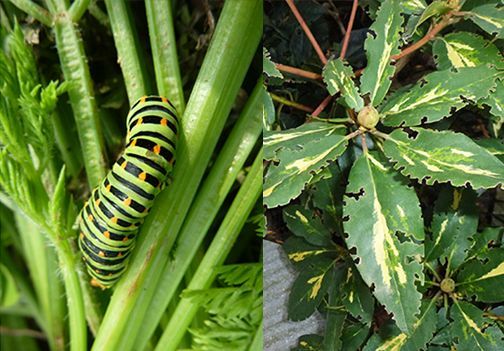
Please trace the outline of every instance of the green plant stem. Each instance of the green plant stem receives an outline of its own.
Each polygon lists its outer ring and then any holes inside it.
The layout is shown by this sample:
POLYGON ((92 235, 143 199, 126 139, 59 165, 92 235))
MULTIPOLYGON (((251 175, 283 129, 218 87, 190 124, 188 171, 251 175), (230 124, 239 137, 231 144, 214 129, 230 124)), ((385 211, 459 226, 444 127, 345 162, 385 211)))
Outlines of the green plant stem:
POLYGON ((167 96, 175 106, 179 114, 183 114, 185 107, 184 95, 178 60, 177 50, 172 11, 171 1, 165 1, 147 0, 145 3, 154 66, 158 93, 162 96, 167 96))
POLYGON ((150 86, 143 62, 146 62, 140 56, 140 52, 138 36, 132 19, 128 10, 128 2, 119 0, 105 0, 107 11, 109 17, 114 38, 115 45, 118 53, 118 61, 121 67, 127 91, 130 104, 132 104, 139 98, 151 92, 150 86))
POLYGON ((60 14, 55 18, 54 30, 60 62, 65 79, 70 85, 68 90, 82 149, 83 158, 89 184, 92 189, 105 177, 105 164, 102 152, 102 138, 97 109, 93 89, 93 85, 86 59, 81 37, 78 30, 66 11, 66 5, 64 0, 48 0, 48 5, 60 14))
MULTIPOLYGON (((262 190, 262 149, 258 154, 254 162, 246 179, 242 185, 204 257, 199 266, 197 271, 187 289, 191 290, 208 289, 214 280, 215 276, 215 268, 223 264, 238 237, 239 234, 258 198, 262 190)), ((176 350, 178 345, 200 305, 193 303, 189 298, 182 298, 171 318, 161 337, 155 350, 158 351, 165 351, 176 350)))
POLYGON ((65 285, 69 315, 70 337, 70 350, 75 351, 83 351, 87 350, 87 342, 86 313, 85 313, 82 293, 78 272, 75 268, 77 264, 75 261, 75 256, 72 250, 69 242, 64 239, 57 240, 57 248, 61 271, 62 271, 65 285))
POLYGON ((254 338, 252 341, 249 351, 263 351, 263 323, 262 320, 259 326, 256 331, 254 338))
MULTIPOLYGON (((174 296, 180 283, 184 277, 203 240, 244 164, 262 131, 261 118, 262 109, 261 92, 262 81, 259 80, 241 115, 221 150, 215 163, 197 195, 186 218, 175 245, 176 249, 172 257, 166 265, 156 292, 148 310, 149 312, 143 320, 132 316, 127 333, 138 333, 134 350, 143 350, 154 331, 167 307, 174 296)), ((127 350, 129 345, 122 345, 121 350, 127 350)))
POLYGON ((310 107, 287 99, 272 93, 270 93, 271 96, 273 100, 278 102, 284 105, 292 107, 309 113, 313 112, 313 108, 310 107))
POLYGON ((69 12, 72 21, 77 23, 84 14, 89 6, 90 0, 75 0, 70 7, 69 12))
POLYGON ((114 350, 121 339, 130 337, 123 333, 126 324, 135 305, 146 310, 150 304, 150 300, 146 299, 143 306, 138 306, 139 296, 143 294, 153 294, 168 259, 168 255, 179 231, 202 178, 243 79, 261 38, 262 28, 262 1, 229 1, 225 3, 211 43, 197 79, 181 122, 181 133, 178 145, 177 162, 174 172, 172 185, 159 195, 154 206, 141 228, 136 247, 131 258, 128 269, 118 283, 93 346, 93 350, 114 350))
POLYGON ((62 295, 62 287, 57 275, 56 258, 55 253, 52 248, 47 248, 47 240, 36 224, 18 210, 15 215, 16 220, 23 248, 23 255, 29 269, 31 280, 33 284, 41 311, 45 321, 45 329, 51 350, 64 350, 65 345, 64 330, 64 300, 60 298, 62 295))
POLYGON ((13 4, 20 9, 43 24, 47 26, 52 26, 53 19, 51 14, 47 10, 30 0, 10 0, 12 4, 13 4))
MULTIPOLYGON (((343 326, 347 313, 338 309, 328 309, 326 315, 327 313, 326 329, 323 342, 324 350, 340 350, 341 346, 342 346, 340 338, 343 328, 343 326)), ((338 287, 333 287, 331 292, 329 295, 329 300, 328 302, 329 306, 335 306, 341 299, 340 292, 338 287)))
POLYGON ((89 11, 92 16, 99 22, 109 30, 111 29, 110 26, 110 22, 107 15, 105 14, 97 4, 97 0, 92 0, 88 8, 89 11))

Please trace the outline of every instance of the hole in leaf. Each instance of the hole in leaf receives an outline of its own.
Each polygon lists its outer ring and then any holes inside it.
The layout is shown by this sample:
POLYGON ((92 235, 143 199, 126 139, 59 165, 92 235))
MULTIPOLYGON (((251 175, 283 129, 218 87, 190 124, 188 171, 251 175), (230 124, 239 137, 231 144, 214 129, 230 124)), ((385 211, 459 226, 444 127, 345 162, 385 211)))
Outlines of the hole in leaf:
POLYGON ((408 138, 412 139, 416 139, 417 135, 418 137, 418 132, 411 129, 412 128, 406 127, 402 129, 408 134, 408 138))

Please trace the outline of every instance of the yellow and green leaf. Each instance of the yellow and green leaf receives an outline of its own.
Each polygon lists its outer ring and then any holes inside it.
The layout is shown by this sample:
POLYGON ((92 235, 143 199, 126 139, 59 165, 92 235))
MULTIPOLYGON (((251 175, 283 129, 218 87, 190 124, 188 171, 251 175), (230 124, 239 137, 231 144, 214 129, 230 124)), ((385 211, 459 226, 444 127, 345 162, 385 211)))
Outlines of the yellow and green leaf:
POLYGON ((423 255, 423 247, 416 242, 424 239, 423 225, 419 203, 414 190, 408 187, 389 165, 378 158, 378 154, 370 153, 361 156, 354 164, 350 173, 344 209, 344 214, 349 220, 343 224, 347 236, 346 240, 348 248, 357 250, 354 256, 358 260, 357 267, 363 279, 368 286, 374 286, 374 295, 385 307, 387 311, 393 313, 393 317, 401 331, 409 334, 413 331, 421 301, 421 294, 416 290, 415 281, 418 277, 422 281, 423 273, 420 265, 415 259, 420 260, 423 255), (399 240, 397 233, 403 233, 403 240, 399 240))
POLYGON ((361 78, 361 90, 362 94, 369 94, 370 99, 372 106, 377 106, 383 99, 388 91, 391 83, 390 79, 395 72, 395 68, 391 63, 391 57, 399 53, 399 42, 403 19, 401 12, 401 1, 397 0, 385 0, 378 11, 376 21, 371 25, 370 29, 373 34, 369 34, 365 42, 365 47, 368 65, 365 70, 361 78))
POLYGON ((340 92, 347 106, 357 112, 363 108, 364 102, 359 93, 359 91, 353 80, 354 76, 353 69, 345 62, 341 59, 330 59, 324 68, 323 73, 323 78, 328 90, 331 95, 335 95, 336 93, 340 92))
POLYGON ((504 7, 498 5, 494 3, 495 4, 487 4, 473 8, 469 13, 469 17, 473 22, 479 26, 488 33, 495 36, 500 39, 504 38, 504 7))
POLYGON ((504 181, 504 165, 500 160, 485 149, 476 144, 473 140, 463 134, 450 131, 439 131, 411 128, 412 132, 417 136, 410 138, 407 133, 398 129, 391 133, 384 144, 384 154, 395 163, 395 168, 400 169, 401 173, 414 179, 422 180, 431 185, 436 182, 443 183, 449 182, 454 186, 464 186, 471 183, 474 188, 490 188, 495 187, 504 181))
POLYGON ((491 91, 496 88, 496 78, 504 76, 504 72, 499 71, 485 65, 480 65, 476 67, 463 67, 455 71, 447 70, 430 73, 407 91, 400 90, 390 96, 379 110, 382 116, 382 122, 388 126, 411 126, 438 121, 448 116, 454 111, 466 106, 471 101, 476 101, 489 95, 491 91))

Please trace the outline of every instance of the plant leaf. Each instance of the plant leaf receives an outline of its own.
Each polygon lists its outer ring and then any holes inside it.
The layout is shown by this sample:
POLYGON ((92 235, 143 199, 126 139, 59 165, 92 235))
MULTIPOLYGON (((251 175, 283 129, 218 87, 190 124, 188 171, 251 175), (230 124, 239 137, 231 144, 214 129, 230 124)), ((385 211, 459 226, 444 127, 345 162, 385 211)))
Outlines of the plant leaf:
POLYGON ((486 324, 490 324, 491 320, 483 317, 483 312, 476 307, 463 301, 457 302, 457 300, 451 309, 451 317, 454 321, 451 325, 451 335, 459 340, 456 346, 456 351, 497 351, 502 350, 502 332, 495 326, 491 326, 485 329, 486 324))
POLYGON ((341 288, 341 297, 343 304, 352 315, 366 325, 370 325, 373 319, 374 305, 374 298, 368 286, 364 282, 358 271, 353 266, 349 266, 347 272, 345 281, 341 288))
POLYGON ((467 32, 458 32, 448 34, 435 41, 433 47, 433 52, 439 70, 443 70, 451 68, 474 67, 486 64, 493 64, 500 68, 504 67, 504 62, 501 53, 494 44, 489 42, 479 35, 467 32))
POLYGON ((488 33, 492 35, 495 34, 497 38, 504 38, 504 8, 495 4, 488 4, 476 7, 471 10, 469 18, 476 24, 488 33))
POLYGON ((450 182, 454 186, 463 186, 469 183, 475 188, 491 188, 501 184, 504 179, 504 164, 498 159, 485 149, 479 146, 468 137, 460 133, 455 133, 451 131, 437 131, 425 129, 412 128, 413 133, 418 133, 414 139, 408 137, 408 134, 398 129, 391 133, 384 144, 384 152, 395 164, 395 169, 401 169, 401 173, 415 179, 423 180, 431 186, 435 182, 450 182))
POLYGON ((331 238, 331 234, 321 221, 320 217, 314 216, 314 212, 299 205, 291 205, 283 209, 283 218, 289 229, 297 236, 303 237, 310 244, 321 246, 330 246, 332 243, 331 238))
POLYGON ((336 255, 336 251, 335 247, 329 247, 327 248, 313 245, 308 243, 302 237, 290 236, 285 242, 282 246, 288 257, 290 261, 294 266, 298 265, 302 268, 306 264, 311 264, 313 260, 319 260, 318 256, 325 260, 328 259, 334 259, 336 255))
POLYGON ((400 350, 403 351, 416 351, 425 349, 426 344, 431 340, 437 328, 437 324, 436 303, 435 299, 422 300, 421 312, 419 316, 419 319, 412 334, 406 338, 404 343, 400 350))
POLYGON ((372 106, 377 106, 384 98, 389 88, 391 83, 390 79, 395 71, 395 67, 391 63, 390 57, 399 53, 399 47, 400 32, 403 21, 401 14, 401 2, 397 0, 385 0, 378 11, 376 21, 371 25, 370 30, 374 32, 374 35, 368 35, 365 44, 368 65, 365 70, 361 78, 361 90, 362 94, 370 93, 370 98, 372 106))
POLYGON ((431 17, 443 15, 452 9, 452 6, 446 1, 439 0, 435 0, 430 4, 428 6, 425 10, 420 17, 418 22, 413 32, 415 32, 418 26, 419 26, 431 17))
POLYGON ((277 154, 280 150, 285 149, 292 151, 302 150, 304 146, 310 143, 316 142, 320 139, 327 137, 331 137, 335 134, 340 134, 339 126, 323 122, 313 122, 311 123, 306 123, 298 127, 281 131, 270 132, 268 131, 265 132, 263 141, 264 147, 264 158, 267 160, 278 160, 277 154))
POLYGON ((267 90, 265 86, 263 86, 262 97, 263 104, 262 105, 262 111, 263 131, 269 131, 276 120, 276 114, 273 102, 271 96, 267 90))
POLYGON ((484 148, 493 155, 497 157, 501 162, 504 162, 504 142, 498 139, 493 138, 489 138, 487 139, 483 139, 475 140, 476 143, 480 146, 484 148))
POLYGON ((267 76, 272 77, 283 79, 283 77, 282 73, 278 70, 273 62, 272 62, 270 53, 269 52, 264 46, 263 49, 263 71, 267 76))
POLYGON ((498 80, 496 87, 494 92, 486 97, 479 100, 478 103, 486 105, 490 107, 490 114, 493 116, 492 121, 493 132, 495 136, 499 135, 500 130, 504 122, 504 80, 498 80))
POLYGON ((500 243, 500 238, 503 228, 499 227, 485 227, 481 233, 476 233, 473 237, 473 244, 470 249, 468 256, 472 258, 472 257, 485 258, 489 251, 490 250, 489 245, 491 244, 495 246, 500 243))
POLYGON ((290 350, 293 351, 317 351, 322 349, 323 337, 319 335, 313 334, 307 334, 309 335, 304 335, 300 337, 298 342, 298 346, 290 350))
POLYGON ((8 307, 13 305, 17 303, 20 297, 20 295, 14 278, 11 273, 6 266, 0 263, 0 307, 8 307))
POLYGON ((288 315, 290 320, 299 321, 308 318, 315 310, 320 303, 327 292, 331 282, 329 278, 332 274, 332 269, 334 261, 330 259, 320 259, 315 262, 314 261, 304 267, 296 279, 293 285, 289 296, 288 307, 288 315))
POLYGON ((471 245, 470 239, 477 229, 479 217, 477 209, 475 205, 477 196, 474 191, 467 189, 452 189, 452 187, 443 189, 436 203, 431 226, 432 232, 432 240, 426 238, 425 249, 426 253, 424 261, 429 262, 433 260, 440 259, 442 264, 449 262, 449 269, 451 270, 458 267, 464 260, 471 245))
POLYGON ((495 303, 504 301, 504 291, 502 288, 504 285, 504 249, 493 249, 488 251, 483 260, 477 258, 469 261, 461 267, 460 271, 456 278, 457 286, 457 291, 464 294, 469 298, 474 294, 477 301, 489 303, 495 303))
POLYGON ((296 132, 280 135, 284 140, 294 137, 298 142, 300 139, 311 140, 305 144, 297 144, 292 140, 288 143, 282 143, 298 149, 284 148, 275 153, 279 160, 279 165, 271 164, 266 174, 263 189, 263 194, 264 204, 270 208, 287 204, 292 199, 300 195, 306 184, 310 182, 316 173, 320 172, 323 168, 327 166, 329 161, 334 160, 344 152, 348 141, 346 137, 334 133, 335 129, 333 128, 322 133, 316 129, 314 134, 324 134, 322 138, 318 139, 312 133, 310 138, 306 133, 300 135, 296 132))
POLYGON ((322 76, 325 83, 330 94, 334 95, 340 91, 344 100, 348 107, 358 112, 363 108, 364 102, 359 93, 359 91, 353 80, 354 76, 353 68, 341 59, 330 59, 324 68, 322 76))
POLYGON ((464 67, 456 71, 447 70, 434 72, 429 74, 407 91, 401 90, 391 95, 380 109, 383 123, 388 126, 398 126, 404 123, 404 126, 415 126, 423 122, 428 123, 434 122, 450 115, 453 109, 458 110, 468 104, 468 100, 476 101, 490 94, 496 85, 496 78, 504 73, 483 65, 475 67, 464 67))
POLYGON ((408 334, 412 331, 420 306, 421 295, 415 288, 415 276, 423 277, 421 266, 416 261, 408 262, 411 258, 424 256, 422 246, 415 243, 410 239, 422 240, 424 235, 419 202, 413 189, 407 187, 394 171, 370 153, 362 155, 354 164, 350 173, 347 193, 359 194, 356 199, 349 196, 345 197, 344 215, 350 218, 344 224, 345 232, 349 233, 346 241, 349 249, 356 248, 357 252, 354 257, 359 259, 357 267, 363 279, 368 286, 375 285, 374 295, 394 317, 400 329, 408 334), (404 243, 396 236, 396 231, 404 234, 404 243))

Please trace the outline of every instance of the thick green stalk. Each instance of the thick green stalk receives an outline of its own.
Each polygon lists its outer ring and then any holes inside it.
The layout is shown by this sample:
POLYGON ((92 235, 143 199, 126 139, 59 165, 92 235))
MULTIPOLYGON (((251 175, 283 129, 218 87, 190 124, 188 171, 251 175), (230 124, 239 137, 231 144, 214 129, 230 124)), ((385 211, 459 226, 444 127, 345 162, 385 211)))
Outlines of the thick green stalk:
POLYGON ((75 268, 77 263, 69 242, 65 239, 61 239, 57 241, 57 248, 61 271, 63 275, 67 300, 67 304, 69 313, 70 339, 70 350, 75 351, 83 351, 87 350, 87 331, 86 316, 78 272, 75 268))
POLYGON ((261 118, 262 106, 261 93, 262 84, 260 80, 248 101, 240 117, 229 136, 203 185, 197 195, 185 220, 175 245, 176 249, 171 258, 165 267, 161 279, 144 320, 135 317, 134 313, 128 324, 127 334, 134 333, 138 335, 135 345, 123 345, 122 350, 127 350, 132 347, 136 350, 143 350, 154 331, 184 276, 210 227, 229 192, 238 174, 255 144, 262 130, 261 118))
POLYGON ((183 114, 185 107, 184 95, 179 67, 172 11, 171 1, 164 1, 146 0, 146 9, 150 40, 152 49, 152 54, 154 65, 158 92, 161 96, 165 96, 170 99, 175 106, 179 114, 183 114))
POLYGON ((47 26, 52 26, 53 19, 51 14, 47 10, 30 0, 10 0, 12 4, 13 4, 20 9, 43 24, 47 26))
MULTIPOLYGON (((240 232, 262 191, 262 149, 257 156, 247 176, 224 219, 217 233, 198 268, 198 269, 187 289, 191 290, 208 289, 214 280, 215 276, 215 268, 223 264, 238 237, 240 232)), ((155 350, 158 351, 165 351, 176 350, 179 343, 185 333, 200 306, 187 298, 181 300, 162 336, 155 350)))
POLYGON ((71 18, 73 22, 78 22, 80 19, 84 14, 89 6, 90 0, 75 0, 70 7, 69 12, 71 18))
POLYGON ((159 195, 155 204, 141 229, 137 244, 127 270, 115 290, 93 347, 94 350, 113 350, 122 338, 130 338, 123 332, 135 304, 142 310, 141 319, 150 304, 150 300, 155 291, 159 278, 168 259, 168 254, 176 238, 205 171, 238 91, 261 37, 262 27, 262 2, 258 0, 251 1, 229 1, 225 4, 211 44, 199 74, 181 122, 181 128, 177 154, 177 165, 174 172, 172 185, 159 195), (139 306, 139 296, 144 294, 151 296, 139 306))
POLYGON ((55 19, 54 30, 60 62, 65 79, 70 85, 68 92, 73 110, 82 149, 83 157, 89 185, 93 189, 105 176, 105 164, 102 152, 102 139, 96 103, 93 90, 93 86, 81 38, 78 30, 68 14, 64 0, 50 0, 47 4, 58 11, 58 15, 55 19))
POLYGON ((135 28, 133 20, 128 12, 127 2, 123 0, 106 0, 105 2, 112 29, 115 44, 118 54, 118 61, 121 67, 127 91, 130 104, 132 104, 139 98, 151 92, 150 86, 143 62, 140 56, 139 40, 135 28))
POLYGON ((23 247, 23 251, 25 260, 29 269, 30 275, 45 323, 45 329, 51 350, 64 350, 65 346, 64 327, 64 299, 61 299, 62 294, 62 290, 61 282, 58 277, 58 270, 56 266, 56 255, 52 247, 48 247, 46 238, 37 225, 28 218, 16 211, 15 217, 23 247))

